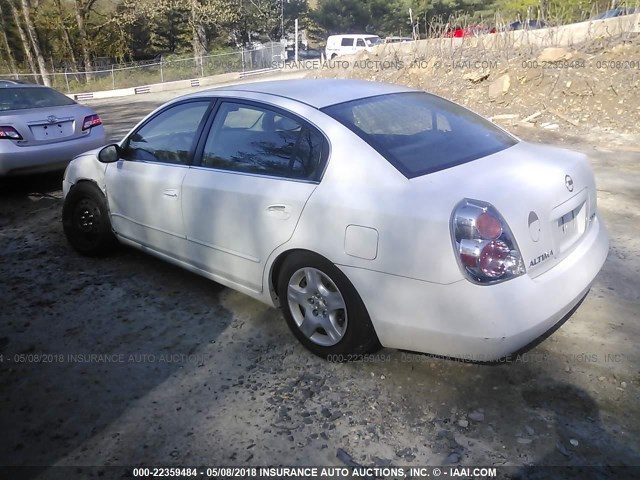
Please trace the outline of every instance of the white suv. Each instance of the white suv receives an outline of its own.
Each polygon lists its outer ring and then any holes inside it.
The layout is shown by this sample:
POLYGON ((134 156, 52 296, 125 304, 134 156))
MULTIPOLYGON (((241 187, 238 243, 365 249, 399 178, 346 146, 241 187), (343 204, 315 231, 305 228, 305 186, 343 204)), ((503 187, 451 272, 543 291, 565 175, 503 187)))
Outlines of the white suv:
POLYGON ((354 54, 361 50, 369 49, 381 43, 383 41, 377 35, 357 34, 351 34, 347 35, 333 35, 328 37, 325 52, 327 60, 333 59, 338 56, 354 54))

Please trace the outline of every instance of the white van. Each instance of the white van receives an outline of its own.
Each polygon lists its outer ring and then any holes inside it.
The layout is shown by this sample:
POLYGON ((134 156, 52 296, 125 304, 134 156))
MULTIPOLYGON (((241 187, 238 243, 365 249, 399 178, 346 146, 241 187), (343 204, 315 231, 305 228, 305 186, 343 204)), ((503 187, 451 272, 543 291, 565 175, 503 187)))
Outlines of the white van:
POLYGON ((333 35, 328 37, 325 52, 326 58, 329 60, 338 56, 355 54, 357 52, 361 50, 369 49, 381 43, 381 39, 377 35, 363 34, 350 34, 348 35, 333 35))

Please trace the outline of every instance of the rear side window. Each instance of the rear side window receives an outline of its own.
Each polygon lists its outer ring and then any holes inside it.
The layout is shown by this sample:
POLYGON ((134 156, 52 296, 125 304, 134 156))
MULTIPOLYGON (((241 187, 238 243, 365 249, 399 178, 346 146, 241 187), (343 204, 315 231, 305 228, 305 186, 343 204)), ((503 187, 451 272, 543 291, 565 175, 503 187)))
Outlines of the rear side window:
POLYGON ((341 46, 346 47, 352 47, 354 43, 354 39, 350 38, 342 38, 341 42, 341 46))
POLYGON ((272 110, 250 105, 223 102, 217 113, 205 144, 202 159, 202 166, 231 171, 297 179, 317 180, 320 174, 323 156, 324 137, 315 129, 295 119, 272 110))
POLYGON ((460 106, 436 96, 421 92, 393 94, 367 98, 326 107, 323 111, 342 123, 366 141, 408 178, 419 176, 459 165, 501 151, 518 142, 511 136, 480 116, 460 106))
POLYGON ((0 111, 20 110, 36 108, 44 108, 71 105, 77 103, 65 95, 55 90, 44 87, 36 88, 14 87, 0 88, 0 111))

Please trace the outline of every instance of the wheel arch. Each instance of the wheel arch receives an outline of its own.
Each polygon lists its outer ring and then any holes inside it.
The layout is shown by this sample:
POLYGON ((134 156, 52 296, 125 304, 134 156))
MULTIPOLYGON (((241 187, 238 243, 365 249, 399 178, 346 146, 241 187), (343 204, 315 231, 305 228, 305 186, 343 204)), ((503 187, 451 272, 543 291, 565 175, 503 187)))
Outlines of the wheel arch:
POLYGON ((279 297, 277 291, 278 278, 282 267, 287 258, 293 255, 304 253, 311 254, 316 256, 335 265, 335 263, 328 258, 316 252, 302 248, 291 248, 278 254, 271 264, 268 275, 268 289, 273 303, 276 307, 280 307, 279 297))

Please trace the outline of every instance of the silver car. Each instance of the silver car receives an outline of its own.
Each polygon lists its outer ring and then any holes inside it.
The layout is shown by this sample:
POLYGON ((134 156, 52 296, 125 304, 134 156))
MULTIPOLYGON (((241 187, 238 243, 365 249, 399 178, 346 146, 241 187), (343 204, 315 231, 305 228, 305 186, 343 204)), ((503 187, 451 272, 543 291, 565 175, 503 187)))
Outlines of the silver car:
POLYGON ((51 88, 32 84, 24 84, 5 80, 0 83, 0 176, 37 173, 63 169, 73 157, 88 150, 98 147, 106 143, 106 134, 100 118, 93 109, 78 104, 63 94, 51 88))

